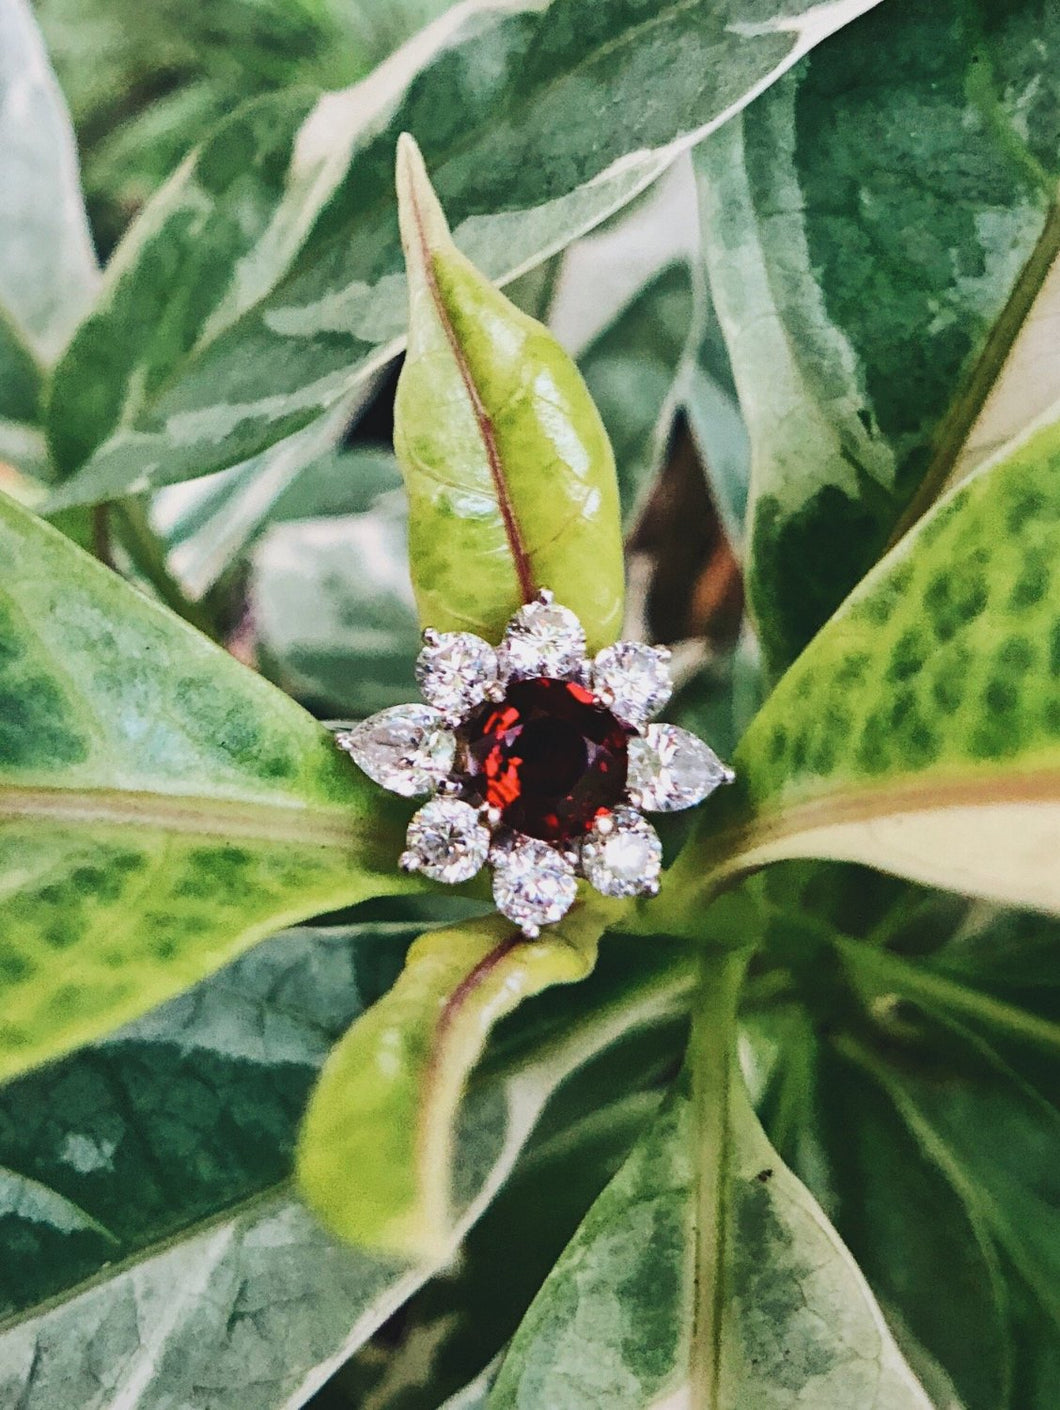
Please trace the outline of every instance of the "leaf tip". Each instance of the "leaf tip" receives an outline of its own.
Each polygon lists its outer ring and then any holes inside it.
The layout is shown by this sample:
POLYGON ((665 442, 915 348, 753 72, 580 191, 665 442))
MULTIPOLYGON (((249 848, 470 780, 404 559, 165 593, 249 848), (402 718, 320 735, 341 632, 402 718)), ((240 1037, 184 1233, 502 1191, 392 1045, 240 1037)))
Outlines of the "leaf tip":
POLYGON ((402 132, 397 141, 395 174, 401 238, 407 264, 412 267, 423 264, 434 250, 452 245, 448 223, 429 176, 419 145, 410 133, 402 132))

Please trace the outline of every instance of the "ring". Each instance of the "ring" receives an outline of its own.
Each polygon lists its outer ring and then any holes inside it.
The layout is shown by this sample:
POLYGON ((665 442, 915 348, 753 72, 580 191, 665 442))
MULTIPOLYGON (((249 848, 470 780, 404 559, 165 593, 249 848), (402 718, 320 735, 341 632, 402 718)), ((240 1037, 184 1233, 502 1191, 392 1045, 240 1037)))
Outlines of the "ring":
POLYGON ((587 659, 585 633, 576 615, 545 590, 513 615, 497 648, 473 633, 425 630, 415 673, 425 702, 390 707, 335 735, 336 743, 376 784, 405 797, 432 795, 411 819, 400 866, 447 884, 463 883, 489 864, 496 908, 532 939, 561 918, 574 902, 579 875, 606 897, 656 895, 663 857, 660 838, 641 812, 671 812, 693 807, 735 775, 699 737, 675 725, 651 722, 673 693, 668 649, 622 640, 587 659))

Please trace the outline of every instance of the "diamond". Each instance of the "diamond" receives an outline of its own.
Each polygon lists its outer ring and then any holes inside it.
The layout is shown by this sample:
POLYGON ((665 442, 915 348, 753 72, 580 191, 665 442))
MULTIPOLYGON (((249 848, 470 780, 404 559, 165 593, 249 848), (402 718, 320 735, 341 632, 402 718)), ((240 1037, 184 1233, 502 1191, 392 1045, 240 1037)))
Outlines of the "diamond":
POLYGON ((560 844, 586 831, 600 810, 608 810, 622 799, 626 785, 628 732, 581 684, 551 679, 510 682, 503 700, 483 706, 457 730, 458 750, 455 773, 463 786, 464 796, 497 809, 503 822, 514 831, 560 844))
POLYGON ((577 883, 573 866, 566 858, 542 840, 520 836, 508 850, 495 852, 493 888, 494 901, 499 911, 530 936, 536 935, 541 926, 558 921, 568 911, 576 896, 577 883))
POLYGON ((466 803, 456 799, 436 798, 421 807, 411 820, 407 833, 408 850, 401 860, 406 868, 421 871, 431 879, 450 884, 467 881, 480 870, 486 859, 490 844, 490 832, 480 821, 476 810, 466 803))
POLYGON ((498 664, 496 652, 487 642, 472 633, 463 632, 425 633, 425 644, 416 662, 416 677, 425 698, 429 703, 451 716, 462 715, 483 701, 489 689, 498 679, 498 664))
POLYGON ((579 674, 586 649, 585 634, 577 617, 569 609, 550 601, 536 601, 521 608, 510 621, 498 654, 502 674, 507 678, 525 678, 547 677, 555 679, 566 679, 579 674))
POLYGON ((662 855, 661 842, 653 827, 632 809, 622 808, 610 815, 599 818, 583 843, 581 860, 583 873, 592 886, 604 895, 616 897, 630 897, 642 894, 653 894, 657 891, 662 855))
POLYGON ((623 641, 602 650, 595 658, 592 675, 594 689, 608 705, 617 718, 634 727, 639 727, 659 711, 671 696, 672 686, 668 666, 669 652, 637 642, 623 641))
POLYGON ((731 782, 734 774, 704 742, 686 730, 667 724, 649 725, 643 738, 631 738, 629 746, 628 787, 632 801, 650 811, 678 811, 698 804, 721 784, 731 782))
POLYGON ((384 788, 406 797, 429 793, 451 770, 455 754, 455 736, 446 728, 442 712, 428 705, 409 704, 390 707, 361 722, 352 729, 336 735, 336 745, 349 754, 366 775, 384 788))

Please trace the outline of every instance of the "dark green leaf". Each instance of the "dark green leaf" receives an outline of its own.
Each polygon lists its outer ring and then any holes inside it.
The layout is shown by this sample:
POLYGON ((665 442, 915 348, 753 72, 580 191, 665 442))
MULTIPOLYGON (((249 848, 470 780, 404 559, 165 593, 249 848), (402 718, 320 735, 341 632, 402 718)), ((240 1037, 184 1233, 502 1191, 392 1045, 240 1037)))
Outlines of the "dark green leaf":
POLYGON ((910 0, 900 14, 886 6, 820 46, 794 73, 698 150, 708 266, 750 431, 754 465, 749 591, 769 661, 774 670, 789 663, 878 557, 913 499, 922 511, 950 474, 1060 245, 1058 96, 1060 16, 1051 0, 910 0))
POLYGON ((64 492, 68 501, 104 499, 198 475, 244 460, 306 424, 399 350, 405 303, 391 176, 397 134, 408 129, 420 138, 461 247, 491 279, 504 279, 529 268, 633 198, 684 148, 703 137, 828 33, 872 5, 875 0, 727 0, 722 6, 673 0, 646 13, 640 0, 555 0, 548 6, 478 1, 452 10, 359 86, 321 98, 285 93, 246 105, 221 126, 144 211, 113 265, 103 297, 63 362, 52 404, 51 429, 57 458, 66 475, 82 471, 64 492))

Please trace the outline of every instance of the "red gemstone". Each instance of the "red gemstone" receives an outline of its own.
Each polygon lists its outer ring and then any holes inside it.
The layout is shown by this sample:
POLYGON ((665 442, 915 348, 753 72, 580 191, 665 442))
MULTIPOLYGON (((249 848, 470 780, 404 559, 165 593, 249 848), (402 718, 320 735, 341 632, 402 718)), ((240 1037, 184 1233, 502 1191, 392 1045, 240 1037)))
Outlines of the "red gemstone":
POLYGON ((580 684, 542 678, 511 683, 503 701, 481 706, 458 731, 457 772, 463 777, 466 796, 499 809, 506 824, 519 832, 551 842, 562 842, 589 830, 596 815, 617 805, 625 791, 629 731, 580 684))

